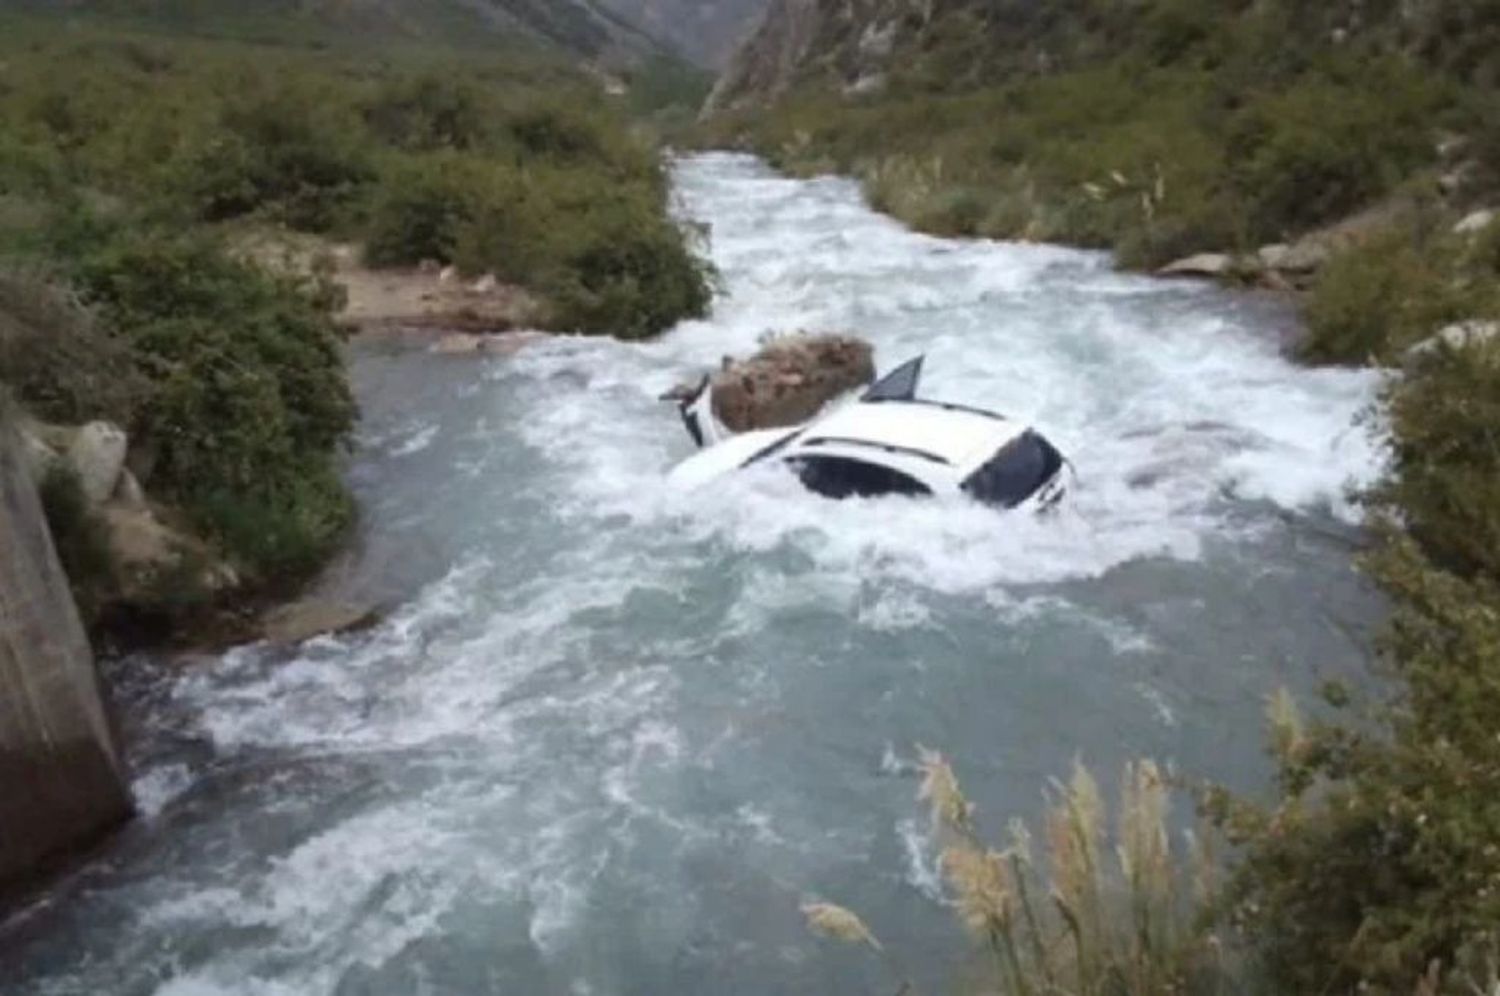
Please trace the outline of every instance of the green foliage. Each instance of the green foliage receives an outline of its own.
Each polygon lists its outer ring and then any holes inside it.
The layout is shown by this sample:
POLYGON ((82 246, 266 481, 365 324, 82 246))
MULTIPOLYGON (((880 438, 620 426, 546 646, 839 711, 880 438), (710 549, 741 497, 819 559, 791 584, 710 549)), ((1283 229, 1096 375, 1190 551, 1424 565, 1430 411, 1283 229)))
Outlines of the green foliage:
POLYGON ((483 164, 451 154, 396 162, 389 167, 370 211, 365 249, 366 260, 374 266, 412 265, 427 260, 452 262, 466 226, 472 224, 483 209, 485 172, 483 164))
POLYGON ((1488 575, 1466 580, 1435 566, 1410 542, 1394 535, 1370 568, 1396 606, 1383 650, 1395 685, 1390 703, 1370 717, 1320 724, 1276 741, 1281 797, 1271 808, 1260 808, 1215 797, 1212 807, 1243 852, 1230 889, 1232 915, 1253 937, 1273 991, 1412 993, 1415 979, 1439 977, 1445 982, 1417 992, 1478 992, 1465 986, 1465 968, 1475 955, 1493 954, 1500 904, 1494 885, 1500 874, 1500 747, 1495 738, 1500 687, 1500 592, 1488 575))
POLYGON ((121 336, 107 330, 73 298, 35 272, 0 272, 0 378, 33 415, 48 421, 72 424, 103 418, 124 425, 130 425, 146 391, 145 380, 136 367, 130 344, 121 336))
POLYGON ((1195 251, 1246 249, 1331 220, 1380 198, 1432 159, 1440 109, 1452 104, 1453 88, 1427 69, 1382 53, 1374 42, 1340 51, 1319 42, 1339 23, 1326 13, 1291 5, 1154 0, 1131 6, 1080 1, 994 19, 977 4, 943 4, 933 28, 915 33, 909 72, 900 58, 889 60, 893 80, 885 93, 851 102, 813 83, 794 92, 763 114, 732 116, 710 124, 705 133, 717 143, 744 136, 778 165, 796 171, 836 169, 864 174, 873 204, 920 228, 943 234, 1015 235, 1114 248, 1125 265, 1151 268, 1195 251), (1028 52, 1050 69, 1036 74, 1022 56, 1028 52), (903 160, 912 165, 895 171, 888 164, 903 160))
POLYGON ((1399 510, 1410 533, 1435 562, 1465 577, 1486 576, 1500 579, 1500 444, 1500 345, 1490 342, 1437 350, 1403 381, 1387 390, 1387 404, 1391 426, 1391 474, 1374 496, 1382 507, 1399 510))
POLYGON ((184 197, 200 218, 213 222, 257 212, 302 231, 327 231, 337 224, 372 174, 367 152, 334 103, 336 96, 328 87, 249 76, 238 81, 235 91, 223 95, 215 126, 184 137, 169 177, 172 192, 162 191, 165 196, 184 197))
POLYGON ((1347 363, 1386 362, 1398 359, 1401 352, 1454 322, 1500 315, 1500 285, 1493 271, 1485 272, 1493 261, 1487 258, 1491 234, 1475 242, 1435 231, 1429 223, 1419 219, 1396 226, 1334 257, 1320 273, 1304 308, 1308 335, 1299 348, 1302 356, 1310 361, 1347 363))
POLYGON ((1228 135, 1228 158, 1234 165, 1234 180, 1245 196, 1257 228, 1269 236, 1302 229, 1337 218, 1389 190, 1432 155, 1431 123, 1440 91, 1422 75, 1393 64, 1378 62, 1367 64, 1341 78, 1318 75, 1303 78, 1284 90, 1259 96, 1233 118, 1228 135))
POLYGON ((175 498, 202 527, 263 581, 282 581, 302 575, 330 551, 351 518, 351 505, 336 476, 334 461, 352 426, 355 410, 343 370, 339 334, 332 321, 328 288, 298 278, 274 275, 234 259, 207 237, 161 231, 119 230, 77 259, 71 277, 107 323, 125 337, 150 385, 135 426, 138 443, 157 454, 149 485, 164 497, 175 498))
MULTIPOLYGON (((535 60, 491 61, 450 53, 439 62, 415 54, 374 60, 331 54, 315 57, 289 50, 84 33, 65 41, 41 35, 27 46, 9 46, 0 74, 0 213, 9 194, 124 202, 152 220, 178 226, 243 220, 368 242, 368 259, 381 266, 435 259, 529 283, 533 291, 560 296, 548 313, 567 330, 652 335, 707 306, 706 276, 666 217, 666 184, 658 159, 594 82, 579 72, 535 60), (610 260, 602 242, 620 240, 626 220, 641 227, 610 260)), ((651 101, 670 101, 688 85, 669 65, 651 65, 641 77, 658 81, 651 101)), ((31 218, 16 230, 50 229, 52 220, 31 218)))

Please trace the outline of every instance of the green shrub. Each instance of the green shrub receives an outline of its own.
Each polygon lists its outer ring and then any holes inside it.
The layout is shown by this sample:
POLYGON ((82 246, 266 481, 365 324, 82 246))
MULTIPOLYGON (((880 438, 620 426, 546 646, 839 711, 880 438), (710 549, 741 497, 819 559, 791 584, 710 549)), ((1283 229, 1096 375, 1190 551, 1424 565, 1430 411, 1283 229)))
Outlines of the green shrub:
POLYGON ((319 87, 259 81, 253 78, 242 83, 244 89, 228 94, 219 112, 218 125, 195 136, 196 143, 185 152, 174 179, 206 221, 224 220, 257 210, 300 231, 325 231, 337 225, 373 172, 347 120, 338 114, 337 95, 319 87))
POLYGON ((370 213, 364 253, 371 266, 411 265, 427 260, 453 262, 464 230, 484 208, 483 164, 450 156, 402 160, 387 170, 378 187, 370 213))
POLYGON ((1229 138, 1229 153, 1238 186, 1250 204, 1256 225, 1269 238, 1338 218, 1388 190, 1433 155, 1432 118, 1439 92, 1421 75, 1379 63, 1346 80, 1310 77, 1280 92, 1259 97, 1234 117, 1229 138))
POLYGON ((1456 350, 1440 349, 1386 393, 1390 423, 1391 474, 1374 494, 1382 507, 1398 510, 1411 534, 1439 565, 1468 577, 1479 573, 1500 579, 1500 396, 1500 343, 1477 343, 1456 350))
POLYGON ((337 451, 347 438, 355 415, 326 289, 298 278, 273 275, 231 257, 205 238, 148 231, 119 232, 79 261, 73 277, 108 322, 127 338, 151 384, 137 422, 137 437, 158 454, 149 486, 164 497, 177 499, 195 520, 265 582, 286 581, 330 551, 350 515, 349 501, 333 475, 337 451))
POLYGON ((1454 239, 1424 231, 1419 227, 1397 227, 1338 255, 1321 271, 1303 310, 1308 333, 1299 350, 1303 357, 1314 362, 1356 363, 1393 360, 1404 349, 1428 337, 1449 323, 1500 313, 1500 292, 1492 280, 1466 275, 1460 265, 1461 251, 1454 239))
POLYGON ((138 370, 128 341, 106 329, 68 293, 36 272, 0 272, 0 381, 9 386, 31 413, 48 421, 73 424, 103 418, 121 425, 130 425, 146 391, 145 379, 138 370))
POLYGON ((1397 994, 1482 991, 1465 986, 1464 969, 1475 955, 1494 955, 1500 901, 1500 741, 1500 593, 1488 576, 1469 581, 1436 568, 1409 541, 1394 537, 1370 567, 1395 607, 1383 650, 1394 686, 1389 705, 1304 729, 1289 715, 1275 737, 1280 799, 1268 807, 1232 803, 1217 793, 1209 804, 1242 852, 1228 894, 1230 913, 1253 939, 1269 991, 1397 994))
POLYGON ((422 73, 413 78, 400 78, 383 83, 362 108, 364 121, 375 138, 389 147, 416 152, 476 149, 487 141, 489 134, 487 119, 491 107, 473 82, 434 73, 422 73))
POLYGON ((710 301, 705 267, 684 245, 682 233, 658 213, 640 204, 623 205, 604 216, 595 216, 573 233, 558 233, 553 237, 563 240, 556 250, 563 266, 544 273, 540 284, 558 308, 557 321, 561 327, 586 332, 611 334, 628 339, 650 337, 681 318, 703 316, 710 301))

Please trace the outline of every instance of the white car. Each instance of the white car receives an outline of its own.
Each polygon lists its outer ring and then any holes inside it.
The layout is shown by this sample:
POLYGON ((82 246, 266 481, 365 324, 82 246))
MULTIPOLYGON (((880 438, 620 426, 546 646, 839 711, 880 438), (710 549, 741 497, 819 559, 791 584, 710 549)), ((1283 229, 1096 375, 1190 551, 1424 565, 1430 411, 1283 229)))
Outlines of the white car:
POLYGON ((730 472, 772 460, 789 467, 809 490, 829 498, 870 497, 893 494, 913 496, 962 494, 998 508, 1050 509, 1063 499, 1073 481, 1072 467, 1052 444, 1032 428, 984 409, 915 398, 923 357, 915 358, 878 381, 858 399, 797 427, 731 433, 713 416, 711 379, 677 401, 688 432, 702 449, 672 470, 670 480, 684 487, 697 487, 730 472))

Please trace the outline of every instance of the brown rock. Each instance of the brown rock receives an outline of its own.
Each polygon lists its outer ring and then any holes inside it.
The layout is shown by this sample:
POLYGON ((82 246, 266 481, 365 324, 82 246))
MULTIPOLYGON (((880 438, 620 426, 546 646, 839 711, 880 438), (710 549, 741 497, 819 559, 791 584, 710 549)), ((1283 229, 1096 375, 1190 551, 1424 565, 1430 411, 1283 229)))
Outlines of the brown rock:
POLYGON ((267 616, 262 622, 262 636, 270 643, 289 646, 299 644, 318 636, 343 634, 366 628, 378 622, 381 616, 381 609, 371 605, 313 597, 278 609, 267 616))
POLYGON ((872 381, 875 375, 872 347, 867 342, 847 335, 798 335, 774 339, 751 358, 733 363, 713 376, 715 414, 728 429, 739 431, 799 424, 814 416, 829 400, 872 381))

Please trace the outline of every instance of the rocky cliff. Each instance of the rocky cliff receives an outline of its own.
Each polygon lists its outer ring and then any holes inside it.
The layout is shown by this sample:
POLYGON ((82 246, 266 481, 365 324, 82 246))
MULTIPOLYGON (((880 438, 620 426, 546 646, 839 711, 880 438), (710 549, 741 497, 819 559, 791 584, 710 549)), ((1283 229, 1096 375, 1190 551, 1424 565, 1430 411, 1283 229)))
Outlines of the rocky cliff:
POLYGON ((19 434, 7 412, 0 408, 0 884, 26 875, 49 857, 81 845, 127 817, 132 809, 122 766, 105 709, 92 654, 50 539, 19 434))

